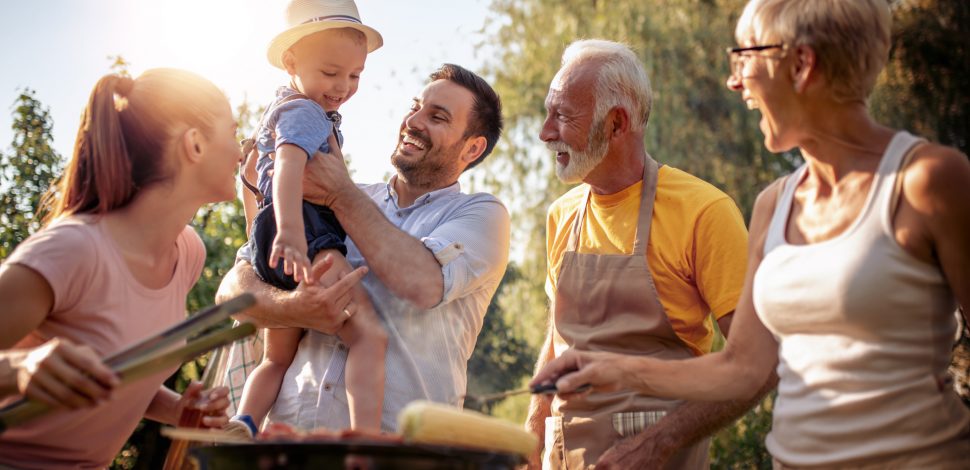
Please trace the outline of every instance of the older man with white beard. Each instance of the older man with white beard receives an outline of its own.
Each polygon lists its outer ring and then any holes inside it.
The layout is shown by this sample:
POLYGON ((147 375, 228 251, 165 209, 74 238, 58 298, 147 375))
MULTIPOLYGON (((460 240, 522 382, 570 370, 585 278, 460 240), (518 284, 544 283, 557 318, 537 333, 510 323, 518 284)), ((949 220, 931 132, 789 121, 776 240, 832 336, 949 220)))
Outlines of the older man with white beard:
MULTIPOLYGON (((623 44, 587 39, 568 46, 545 101, 547 116, 539 136, 555 152, 557 175, 564 183, 582 183, 555 201, 548 211, 546 290, 552 305, 550 328, 538 361, 538 368, 570 348, 669 358, 686 358, 710 352, 715 333, 712 315, 725 335, 741 291, 745 271, 747 235, 742 216, 733 200, 711 185, 680 170, 656 163, 644 149, 644 133, 651 106, 650 83, 635 54, 623 44)), ((585 468, 596 463, 601 468, 706 468, 710 434, 748 410, 748 403, 684 403, 658 399, 631 392, 595 390, 589 393, 554 397, 536 396, 532 401, 526 427, 539 435, 543 444, 529 464, 537 468, 542 454, 544 468, 585 468)))

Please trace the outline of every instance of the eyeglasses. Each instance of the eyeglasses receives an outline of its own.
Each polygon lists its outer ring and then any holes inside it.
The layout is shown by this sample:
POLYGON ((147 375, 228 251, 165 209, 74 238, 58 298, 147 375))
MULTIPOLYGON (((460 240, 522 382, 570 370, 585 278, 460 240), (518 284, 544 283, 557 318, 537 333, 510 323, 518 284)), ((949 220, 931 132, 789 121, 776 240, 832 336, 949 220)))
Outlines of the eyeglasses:
POLYGON ((731 76, 736 77, 740 77, 740 72, 748 58, 759 55, 760 52, 773 49, 782 49, 783 56, 787 49, 787 45, 780 43, 779 44, 761 45, 746 47, 735 47, 727 48, 726 51, 729 55, 731 76))

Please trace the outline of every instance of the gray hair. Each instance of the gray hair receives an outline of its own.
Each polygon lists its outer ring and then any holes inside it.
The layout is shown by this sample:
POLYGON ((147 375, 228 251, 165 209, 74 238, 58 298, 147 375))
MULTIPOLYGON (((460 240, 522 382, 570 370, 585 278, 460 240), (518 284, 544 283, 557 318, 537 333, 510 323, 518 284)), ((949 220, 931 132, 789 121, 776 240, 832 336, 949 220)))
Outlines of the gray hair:
POLYGON ((805 45, 811 47, 816 53, 818 70, 824 78, 834 99, 841 102, 866 100, 873 89, 878 75, 887 62, 890 46, 891 12, 886 0, 750 0, 738 21, 736 36, 738 42, 753 41, 763 43, 782 42, 790 48, 805 45))
POLYGON ((639 59, 629 46, 617 42, 595 39, 575 41, 568 46, 562 55, 562 68, 572 65, 588 62, 601 64, 594 91, 594 97, 596 105, 594 112, 594 122, 601 122, 609 110, 615 107, 622 107, 629 113, 632 127, 642 129, 647 125, 652 105, 652 91, 648 77, 639 59))

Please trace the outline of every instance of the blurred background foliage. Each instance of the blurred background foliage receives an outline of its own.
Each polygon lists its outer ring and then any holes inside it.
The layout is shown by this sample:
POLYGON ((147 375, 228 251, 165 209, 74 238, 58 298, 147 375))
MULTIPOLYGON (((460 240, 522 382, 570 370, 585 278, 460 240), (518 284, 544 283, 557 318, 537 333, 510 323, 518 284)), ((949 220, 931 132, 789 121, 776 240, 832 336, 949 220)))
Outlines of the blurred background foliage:
MULTIPOLYGON (((734 44, 733 29, 744 0, 493 0, 490 14, 483 22, 484 38, 477 50, 487 59, 481 72, 502 96, 508 130, 494 153, 472 177, 472 187, 497 193, 510 208, 514 227, 512 260, 486 316, 477 346, 469 364, 468 394, 487 394, 519 387, 526 384, 548 324, 548 303, 545 292, 545 211, 549 204, 568 189, 554 177, 553 160, 537 137, 544 114, 543 100, 565 46, 577 38, 605 38, 629 43, 643 61, 654 90, 654 104, 645 140, 648 151, 660 162, 680 168, 713 183, 733 197, 747 218, 759 189, 800 164, 798 153, 770 154, 764 149, 758 125, 759 115, 746 110, 738 97, 723 86, 728 69, 725 48, 734 44)), ((970 2, 943 0, 891 0, 894 18, 892 56, 869 103, 875 116, 883 122, 956 147, 967 154, 970 119, 970 2)), ((39 228, 38 200, 62 169, 66 159, 53 150, 50 113, 29 88, 22 91, 13 105, 13 142, 0 155, 0 259, 6 258, 18 243, 39 228)), ((203 275, 188 298, 187 312, 210 305, 220 280, 233 263, 235 251, 245 240, 241 205, 237 202, 202 207, 193 223, 205 242, 208 255, 203 275)), ((770 425, 773 397, 769 396, 745 416, 716 435, 711 450, 713 468, 771 468, 763 442, 770 425)), ((160 468, 169 442, 159 437, 157 424, 143 422, 115 461, 114 468, 160 468)), ((951 367, 958 390, 967 398, 970 349, 965 327, 951 367)), ((521 396, 476 407, 485 412, 522 423, 529 397, 521 396)), ((201 376, 206 358, 186 364, 168 383, 177 390, 201 376)), ((244 102, 236 108, 241 137, 251 131, 260 110, 244 102)), ((128 64, 120 57, 111 57, 110 71, 126 73, 128 64)))

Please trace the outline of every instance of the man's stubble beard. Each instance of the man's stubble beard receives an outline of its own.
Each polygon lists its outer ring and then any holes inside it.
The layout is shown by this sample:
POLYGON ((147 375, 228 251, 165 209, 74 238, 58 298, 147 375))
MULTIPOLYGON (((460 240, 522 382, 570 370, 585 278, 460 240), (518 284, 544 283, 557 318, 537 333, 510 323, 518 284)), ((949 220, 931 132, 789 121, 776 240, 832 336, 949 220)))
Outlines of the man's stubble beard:
POLYGON ((391 162, 401 177, 411 185, 418 187, 431 188, 438 188, 446 186, 445 181, 450 175, 454 166, 458 164, 458 155, 463 142, 460 140, 448 148, 438 149, 432 146, 419 160, 412 160, 399 155, 397 147, 391 157, 391 162))

